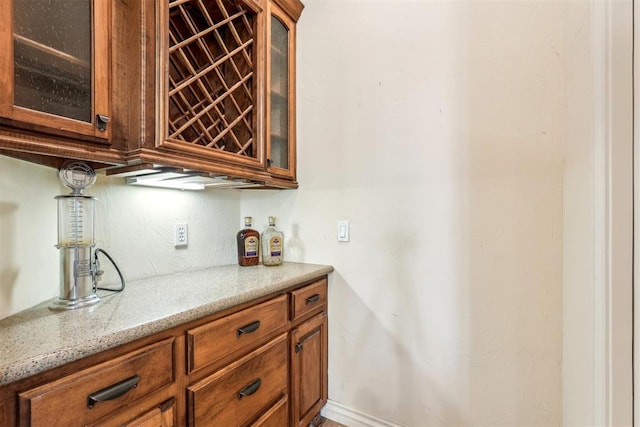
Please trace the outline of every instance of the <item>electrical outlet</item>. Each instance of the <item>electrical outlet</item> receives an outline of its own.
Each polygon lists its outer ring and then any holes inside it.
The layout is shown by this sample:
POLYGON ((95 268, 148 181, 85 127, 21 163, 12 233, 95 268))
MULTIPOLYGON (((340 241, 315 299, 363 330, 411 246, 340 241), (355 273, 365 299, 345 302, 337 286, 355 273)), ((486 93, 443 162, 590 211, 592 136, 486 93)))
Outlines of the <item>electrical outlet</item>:
POLYGON ((175 241, 174 243, 176 247, 188 246, 188 227, 186 223, 180 223, 175 225, 175 241))

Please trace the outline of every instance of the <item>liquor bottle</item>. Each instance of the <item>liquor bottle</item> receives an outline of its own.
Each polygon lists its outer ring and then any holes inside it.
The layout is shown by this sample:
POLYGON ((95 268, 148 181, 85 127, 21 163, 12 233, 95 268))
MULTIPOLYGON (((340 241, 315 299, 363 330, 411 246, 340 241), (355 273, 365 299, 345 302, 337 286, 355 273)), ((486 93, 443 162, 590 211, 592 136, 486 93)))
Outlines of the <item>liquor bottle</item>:
POLYGON ((259 256, 260 236, 257 231, 251 228, 252 222, 252 217, 245 217, 244 219, 245 227, 237 233, 237 244, 238 262, 240 266, 254 266, 259 264, 259 256))
POLYGON ((269 226, 262 234, 261 241, 262 239, 262 261, 264 266, 274 266, 282 264, 283 260, 284 237, 282 232, 276 228, 276 218, 270 215, 269 220, 269 226))

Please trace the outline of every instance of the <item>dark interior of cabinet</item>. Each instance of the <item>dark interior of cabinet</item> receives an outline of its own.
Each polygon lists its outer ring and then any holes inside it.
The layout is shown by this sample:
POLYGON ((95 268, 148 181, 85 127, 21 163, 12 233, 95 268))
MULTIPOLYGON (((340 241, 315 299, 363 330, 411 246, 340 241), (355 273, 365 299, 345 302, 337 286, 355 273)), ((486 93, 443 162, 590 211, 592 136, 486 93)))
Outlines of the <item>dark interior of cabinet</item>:
POLYGON ((92 88, 91 39, 92 28, 90 3, 67 0, 34 3, 27 0, 14 0, 14 7, 14 104, 34 110, 91 123, 92 115, 92 88))
POLYGON ((256 49, 254 37, 256 30, 256 12, 239 1, 219 0, 194 1, 170 3, 169 41, 168 138, 207 148, 255 158, 257 154, 256 145, 256 84, 255 79, 256 49))

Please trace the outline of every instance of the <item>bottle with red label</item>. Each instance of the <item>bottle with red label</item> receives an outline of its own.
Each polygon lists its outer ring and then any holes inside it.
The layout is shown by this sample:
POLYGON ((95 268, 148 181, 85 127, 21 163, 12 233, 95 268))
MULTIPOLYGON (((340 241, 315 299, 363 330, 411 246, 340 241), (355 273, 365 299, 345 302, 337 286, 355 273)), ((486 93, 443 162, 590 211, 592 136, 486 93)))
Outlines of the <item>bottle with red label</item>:
POLYGON ((245 227, 237 233, 237 244, 238 262, 240 266, 254 266, 259 264, 260 233, 251 228, 252 224, 252 217, 245 217, 244 219, 245 227))

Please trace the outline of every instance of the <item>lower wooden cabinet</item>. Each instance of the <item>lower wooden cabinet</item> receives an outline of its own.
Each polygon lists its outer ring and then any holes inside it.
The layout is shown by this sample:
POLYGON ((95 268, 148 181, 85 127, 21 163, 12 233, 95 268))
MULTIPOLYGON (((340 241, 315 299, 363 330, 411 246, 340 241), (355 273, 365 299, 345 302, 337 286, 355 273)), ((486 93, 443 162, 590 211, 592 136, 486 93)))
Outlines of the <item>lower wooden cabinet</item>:
POLYGON ((0 388, 0 426, 62 427, 85 426, 167 427, 178 426, 270 427, 305 426, 317 415, 327 399, 327 278, 299 285, 218 315, 212 315, 26 379, 0 388))
POLYGON ((327 346, 328 342, 326 313, 322 312, 301 324, 291 332, 291 373, 292 385, 291 389, 292 401, 292 426, 307 426, 318 413, 327 400, 327 346))
POLYGON ((174 362, 174 340, 169 338, 116 358, 24 392, 19 394, 20 426, 45 427, 83 425, 89 424, 115 412, 122 410, 137 400, 172 384, 175 376, 173 370, 174 362))
POLYGON ((274 402, 287 393, 287 357, 288 343, 287 334, 283 334, 237 361, 189 387, 187 391, 189 426, 243 426, 260 415, 274 402))

